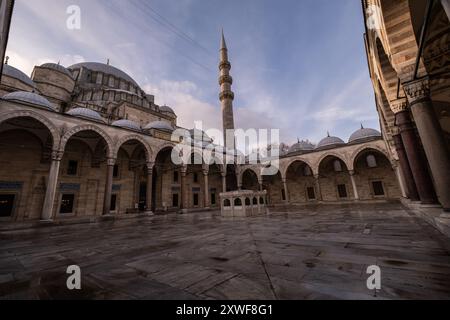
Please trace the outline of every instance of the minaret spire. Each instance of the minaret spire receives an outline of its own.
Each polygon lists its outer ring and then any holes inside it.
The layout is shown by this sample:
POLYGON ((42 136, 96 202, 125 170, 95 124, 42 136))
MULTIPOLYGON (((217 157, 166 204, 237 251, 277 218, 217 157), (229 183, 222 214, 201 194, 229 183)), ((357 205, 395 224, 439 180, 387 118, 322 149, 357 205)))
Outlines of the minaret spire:
POLYGON ((226 147, 232 148, 236 147, 234 145, 230 145, 230 143, 234 143, 234 123, 233 106, 234 94, 231 89, 231 87, 233 80, 230 75, 231 65, 228 59, 228 51, 226 43, 224 34, 222 29, 221 45, 220 52, 219 76, 220 94, 219 98, 221 103, 223 125, 224 143, 226 147), (227 135, 230 135, 230 139, 232 136, 233 141, 227 141, 227 135))

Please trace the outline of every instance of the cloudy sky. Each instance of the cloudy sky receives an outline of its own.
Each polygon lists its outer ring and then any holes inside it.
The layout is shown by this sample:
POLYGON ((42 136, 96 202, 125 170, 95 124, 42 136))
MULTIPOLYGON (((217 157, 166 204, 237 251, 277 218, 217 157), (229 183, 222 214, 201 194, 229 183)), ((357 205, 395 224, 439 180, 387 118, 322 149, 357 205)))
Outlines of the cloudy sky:
POLYGON ((127 72, 149 93, 156 95, 156 104, 166 104, 174 108, 179 118, 179 125, 192 128, 195 121, 202 120, 207 127, 221 128, 220 104, 218 100, 218 55, 221 27, 225 30, 234 81, 236 126, 242 128, 280 128, 281 140, 292 145, 299 138, 317 142, 326 135, 327 131, 346 140, 362 123, 367 127, 379 128, 378 120, 366 62, 363 39, 364 27, 360 1, 356 0, 155 0, 17 0, 11 30, 7 54, 12 65, 31 75, 33 66, 48 62, 59 62, 66 66, 83 61, 105 62, 110 59, 111 64, 127 72), (67 29, 67 7, 77 4, 81 9, 81 30, 67 29))

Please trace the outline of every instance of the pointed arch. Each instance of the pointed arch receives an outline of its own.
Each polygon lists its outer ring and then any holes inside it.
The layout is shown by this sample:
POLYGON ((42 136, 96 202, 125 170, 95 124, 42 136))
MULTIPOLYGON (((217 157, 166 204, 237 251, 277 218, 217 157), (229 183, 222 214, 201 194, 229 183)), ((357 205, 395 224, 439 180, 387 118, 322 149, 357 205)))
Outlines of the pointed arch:
POLYGON ((148 144, 142 136, 136 135, 132 134, 134 135, 128 135, 124 137, 121 138, 117 143, 115 148, 113 152, 115 158, 117 158, 118 153, 121 147, 128 142, 133 141, 138 141, 144 148, 145 153, 147 162, 151 162, 153 158, 153 153, 152 149, 148 144))
POLYGON ((71 129, 67 132, 64 135, 61 139, 60 147, 60 151, 64 151, 68 141, 79 132, 87 131, 91 131, 95 132, 101 136, 104 140, 106 144, 107 148, 107 156, 110 158, 114 158, 114 149, 112 140, 110 136, 104 131, 98 127, 94 125, 90 124, 86 124, 88 125, 83 125, 77 126, 71 129))
POLYGON ((25 110, 13 112, 4 113, 0 114, 0 124, 9 120, 16 118, 31 118, 39 122, 43 125, 49 130, 53 140, 53 149, 55 150, 59 147, 61 138, 59 132, 58 128, 47 118, 38 113, 31 111, 25 110))

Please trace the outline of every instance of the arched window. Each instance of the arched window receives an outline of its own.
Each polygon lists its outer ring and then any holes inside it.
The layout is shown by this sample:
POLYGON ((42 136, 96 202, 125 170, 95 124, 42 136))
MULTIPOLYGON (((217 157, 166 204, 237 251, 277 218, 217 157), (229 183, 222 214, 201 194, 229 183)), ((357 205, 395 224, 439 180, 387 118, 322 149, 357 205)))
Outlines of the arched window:
POLYGON ((377 163, 376 159, 374 155, 371 154, 367 156, 366 159, 367 166, 370 168, 374 168, 377 167, 377 163))
POLYGON ((253 199, 253 205, 257 205, 258 204, 258 200, 255 196, 253 199))
POLYGON ((260 204, 264 204, 264 200, 263 197, 260 197, 260 204))
POLYGON ((246 206, 250 206, 251 204, 251 200, 248 198, 245 199, 245 204, 246 206))
POLYGON ((334 171, 337 172, 341 172, 343 171, 341 161, 339 160, 335 160, 333 163, 334 171))
POLYGON ((225 199, 224 202, 224 207, 230 207, 231 205, 231 203, 229 199, 225 199))
POLYGON ((235 199, 234 204, 236 206, 242 206, 242 202, 240 198, 236 198, 238 199, 235 199))

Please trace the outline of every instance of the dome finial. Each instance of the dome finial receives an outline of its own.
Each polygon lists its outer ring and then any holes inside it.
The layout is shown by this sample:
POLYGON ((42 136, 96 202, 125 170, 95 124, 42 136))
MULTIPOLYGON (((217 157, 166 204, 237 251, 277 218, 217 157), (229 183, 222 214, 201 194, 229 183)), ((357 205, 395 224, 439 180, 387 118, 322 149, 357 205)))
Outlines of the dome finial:
POLYGON ((331 132, 327 131, 327 137, 330 137, 330 133, 331 132))
POLYGON ((361 129, 364 129, 364 127, 362 123, 361 124, 361 129))
POLYGON ((297 136, 298 143, 300 143, 300 140, 297 136))
POLYGON ((6 56, 5 60, 5 64, 8 65, 9 57, 10 56, 6 56))
POLYGON ((111 59, 107 58, 107 65, 110 65, 110 60, 111 59))

